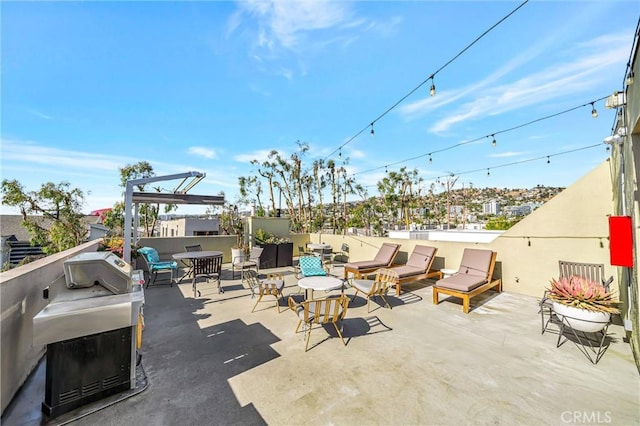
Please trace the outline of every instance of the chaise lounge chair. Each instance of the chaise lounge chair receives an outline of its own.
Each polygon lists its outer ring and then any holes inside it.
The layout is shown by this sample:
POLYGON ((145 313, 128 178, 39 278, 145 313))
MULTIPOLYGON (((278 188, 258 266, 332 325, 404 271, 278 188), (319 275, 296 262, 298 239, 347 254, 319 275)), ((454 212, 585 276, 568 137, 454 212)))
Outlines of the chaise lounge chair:
POLYGON ((355 278, 360 278, 365 274, 373 272, 380 268, 384 268, 391 267, 400 248, 400 244, 383 243, 378 252, 373 260, 352 262, 346 263, 344 266, 344 278, 347 279, 350 272, 354 274, 355 278))
POLYGON ((498 292, 501 292, 501 279, 493 279, 492 277, 497 253, 490 250, 465 248, 463 254, 458 272, 446 278, 438 280, 433 288, 433 303, 437 305, 439 302, 439 293, 463 299, 463 313, 469 313, 469 299, 489 289, 495 287, 498 292))
POLYGON ((429 246, 416 245, 406 264, 395 266, 390 269, 396 272, 399 277, 396 284, 396 295, 399 296, 401 292, 401 284, 431 278, 442 279, 443 275, 441 271, 437 270, 432 270, 432 266, 434 261, 437 248, 429 246))

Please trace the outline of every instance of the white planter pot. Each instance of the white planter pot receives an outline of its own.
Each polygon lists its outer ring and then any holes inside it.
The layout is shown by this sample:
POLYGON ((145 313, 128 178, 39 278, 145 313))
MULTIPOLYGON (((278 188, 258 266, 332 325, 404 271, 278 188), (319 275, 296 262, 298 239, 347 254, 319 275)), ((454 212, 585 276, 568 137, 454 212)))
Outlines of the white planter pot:
POLYGON ((565 305, 557 302, 553 302, 553 307, 554 311, 560 320, 567 324, 573 329, 586 332, 597 332, 602 330, 610 321, 610 313, 606 312, 593 311, 565 305))

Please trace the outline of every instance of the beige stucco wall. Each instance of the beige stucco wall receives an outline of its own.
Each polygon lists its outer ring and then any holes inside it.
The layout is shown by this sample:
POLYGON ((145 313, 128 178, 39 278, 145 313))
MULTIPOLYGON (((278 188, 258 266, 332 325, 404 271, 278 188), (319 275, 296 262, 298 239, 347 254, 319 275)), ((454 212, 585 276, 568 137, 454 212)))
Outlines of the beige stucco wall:
POLYGON ((612 214, 612 194, 609 162, 605 161, 492 242, 487 244, 422 240, 388 239, 321 234, 311 234, 311 241, 329 243, 336 251, 344 241, 350 246, 351 261, 373 259, 383 241, 401 243, 401 251, 395 263, 404 263, 416 244, 438 247, 434 268, 457 268, 465 247, 492 249, 497 252, 497 261, 494 276, 502 278, 504 291, 540 297, 550 279, 558 275, 558 260, 605 264, 605 274, 617 276, 616 269, 609 264, 608 234, 608 216, 612 214))
POLYGON ((494 241, 492 246, 498 253, 498 260, 502 262, 502 276, 505 290, 539 297, 550 278, 558 276, 558 260, 595 263, 604 263, 606 276, 616 275, 616 269, 610 266, 609 260, 608 227, 608 217, 613 213, 612 192, 609 161, 605 161, 517 224, 494 241))

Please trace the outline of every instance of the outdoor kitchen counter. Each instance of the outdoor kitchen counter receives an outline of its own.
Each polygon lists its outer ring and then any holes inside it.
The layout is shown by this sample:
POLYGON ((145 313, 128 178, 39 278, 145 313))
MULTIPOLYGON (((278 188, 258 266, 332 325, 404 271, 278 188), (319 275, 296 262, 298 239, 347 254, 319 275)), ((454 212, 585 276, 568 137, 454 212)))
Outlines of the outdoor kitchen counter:
POLYGON ((130 326, 137 324, 139 309, 144 303, 144 292, 140 285, 134 285, 131 292, 120 294, 114 294, 100 285, 63 291, 66 287, 64 276, 52 283, 50 291, 56 294, 54 299, 33 318, 33 338, 34 344, 46 344, 130 326))

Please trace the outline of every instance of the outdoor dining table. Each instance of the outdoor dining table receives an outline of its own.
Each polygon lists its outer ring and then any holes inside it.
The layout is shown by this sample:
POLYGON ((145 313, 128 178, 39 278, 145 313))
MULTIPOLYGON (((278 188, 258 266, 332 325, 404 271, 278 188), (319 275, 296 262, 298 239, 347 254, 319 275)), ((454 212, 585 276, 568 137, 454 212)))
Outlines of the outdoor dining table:
POLYGON ((313 298, 313 290, 323 291, 344 290, 344 280, 333 276, 310 276, 302 278, 298 282, 298 286, 303 289, 305 289, 305 299, 309 300, 313 298))
POLYGON ((319 256, 322 259, 323 263, 331 259, 332 251, 332 247, 330 244, 322 243, 307 243, 307 247, 313 251, 315 255, 319 256))
POLYGON ((180 261, 185 264, 190 266, 190 268, 185 275, 184 275, 179 279, 178 284, 182 282, 182 280, 188 277, 193 278, 193 264, 195 259, 200 259, 214 257, 222 257, 224 252, 218 251, 192 251, 190 252, 186 252, 176 253, 172 255, 172 258, 177 261, 180 261))

